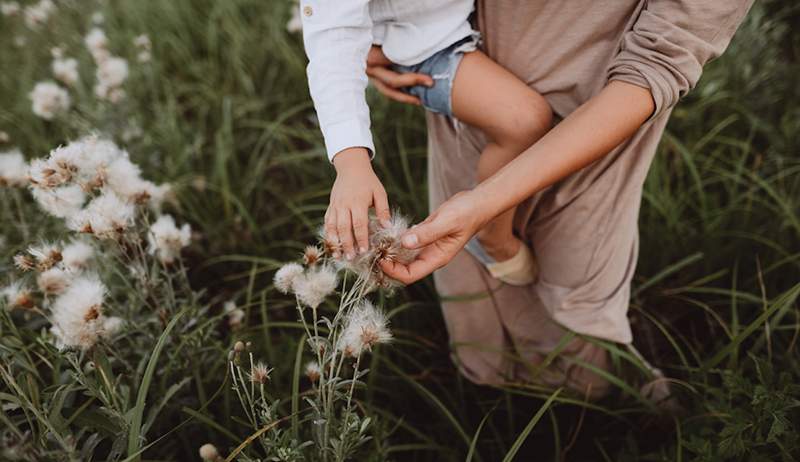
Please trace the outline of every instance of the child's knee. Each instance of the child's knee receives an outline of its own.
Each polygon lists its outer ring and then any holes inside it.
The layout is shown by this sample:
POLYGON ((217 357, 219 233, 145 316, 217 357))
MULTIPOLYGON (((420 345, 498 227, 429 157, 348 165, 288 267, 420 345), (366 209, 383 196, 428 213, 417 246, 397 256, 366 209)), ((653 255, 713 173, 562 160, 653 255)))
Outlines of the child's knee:
POLYGON ((505 144, 510 144, 522 150, 532 145, 537 141, 551 128, 553 116, 551 108, 545 99, 537 93, 532 93, 530 96, 525 98, 509 115, 509 119, 507 127, 503 130, 504 140, 497 140, 505 144))

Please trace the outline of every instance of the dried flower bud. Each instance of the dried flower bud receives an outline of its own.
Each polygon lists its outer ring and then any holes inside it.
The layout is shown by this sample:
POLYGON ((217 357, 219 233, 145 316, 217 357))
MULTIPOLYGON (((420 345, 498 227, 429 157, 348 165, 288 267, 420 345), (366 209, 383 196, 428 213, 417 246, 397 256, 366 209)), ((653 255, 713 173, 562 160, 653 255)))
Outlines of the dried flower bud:
POLYGON ((271 371, 266 364, 260 362, 251 369, 250 378, 252 382, 262 384, 262 385, 267 383, 269 379, 269 375, 271 371))
POLYGON ((310 266, 314 265, 321 259, 322 255, 322 251, 316 246, 307 246, 304 251, 303 260, 305 265, 310 266))
POLYGON ((245 350, 245 346, 244 342, 240 341, 237 341, 234 346, 234 350, 236 353, 240 353, 244 351, 245 350))
POLYGON ((208 443, 203 445, 199 449, 199 455, 203 461, 208 461, 215 462, 222 459, 217 449, 213 444, 208 443))

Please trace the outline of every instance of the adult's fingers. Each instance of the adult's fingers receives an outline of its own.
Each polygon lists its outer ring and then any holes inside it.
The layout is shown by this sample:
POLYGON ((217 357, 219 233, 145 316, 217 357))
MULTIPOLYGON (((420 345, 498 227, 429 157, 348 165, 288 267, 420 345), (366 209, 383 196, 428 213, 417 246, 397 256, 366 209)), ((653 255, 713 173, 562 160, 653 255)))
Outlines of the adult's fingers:
POLYGON ((381 187, 373 193, 373 206, 374 206, 376 215, 382 226, 386 227, 391 224, 391 213, 386 192, 381 187))
POLYGON ((407 285, 417 281, 425 277, 448 262, 452 256, 442 249, 434 245, 426 248, 419 254, 415 260, 408 264, 403 264, 395 261, 383 260, 379 262, 381 268, 386 275, 407 285))
POLYGON ((366 252, 369 247, 368 219, 368 211, 366 207, 363 208, 359 207, 351 209, 352 226, 355 236, 356 244, 358 247, 358 252, 361 253, 366 252))
POLYGON ((325 236, 326 240, 335 244, 333 255, 334 258, 339 258, 340 254, 338 249, 340 241, 337 229, 337 214, 335 209, 328 208, 325 215, 324 224, 325 236))
POLYGON ((342 248, 346 258, 351 259, 353 258, 355 254, 353 246, 354 241, 353 237, 351 217, 349 209, 337 209, 337 231, 342 248))
POLYGON ((421 106, 421 101, 416 97, 390 87, 376 79, 372 79, 373 84, 378 91, 385 96, 393 100, 403 103, 421 106))
POLYGON ((417 249, 428 245, 434 243, 440 239, 445 237, 454 231, 446 219, 440 215, 435 214, 430 216, 424 221, 414 226, 404 234, 401 241, 404 247, 411 249, 417 249))
POLYGON ((418 73, 398 73, 386 67, 377 66, 367 70, 367 74, 372 77, 393 88, 401 88, 419 85, 430 86, 434 84, 433 80, 429 75, 418 73))

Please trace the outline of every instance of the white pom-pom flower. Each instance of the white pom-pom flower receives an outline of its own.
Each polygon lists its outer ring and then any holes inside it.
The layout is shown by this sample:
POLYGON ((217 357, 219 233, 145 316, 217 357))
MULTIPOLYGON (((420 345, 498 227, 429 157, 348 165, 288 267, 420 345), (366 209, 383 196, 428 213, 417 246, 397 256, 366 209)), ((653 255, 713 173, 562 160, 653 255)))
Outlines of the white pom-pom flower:
POLYGON ((191 237, 191 229, 189 225, 185 224, 180 228, 177 227, 173 217, 169 215, 162 215, 151 226, 148 233, 148 241, 149 245, 148 252, 153 255, 157 255, 162 262, 167 264, 171 263, 180 256, 180 251, 190 243, 191 237))
POLYGON ((69 109, 71 102, 69 95, 66 90, 53 82, 38 82, 29 95, 32 101, 32 110, 34 114, 46 120, 51 120, 69 109))
POLYGON ((338 285, 338 275, 336 271, 332 266, 326 265, 321 265, 315 268, 310 269, 303 274, 295 278, 292 283, 292 290, 302 304, 314 309, 318 307, 324 300, 328 296, 335 290, 338 285))
POLYGON ((294 280, 304 273, 304 269, 299 263, 289 263, 282 266, 275 274, 273 281, 276 288, 282 293, 287 294, 291 291, 294 280))
POLYGON ((103 315, 103 304, 107 291, 106 287, 95 277, 79 277, 72 281, 68 288, 54 301, 52 308, 52 326, 51 331, 55 337, 57 348, 79 348, 85 350, 91 348, 101 338, 110 335, 113 329, 119 327, 116 321, 107 324, 109 319, 103 315))
POLYGON ((25 186, 28 182, 28 166, 21 152, 15 149, 11 151, 0 153, 0 186, 25 186))

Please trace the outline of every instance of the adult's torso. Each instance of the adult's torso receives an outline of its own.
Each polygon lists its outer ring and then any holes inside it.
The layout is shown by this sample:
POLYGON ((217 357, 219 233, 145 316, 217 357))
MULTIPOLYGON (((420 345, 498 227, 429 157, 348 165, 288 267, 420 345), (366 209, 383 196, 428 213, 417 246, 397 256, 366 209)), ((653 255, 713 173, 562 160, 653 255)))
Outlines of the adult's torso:
POLYGON ((624 34, 631 28, 643 5, 644 0, 477 0, 478 25, 484 39, 484 52, 545 96, 559 116, 564 117, 600 90, 606 82, 608 68, 617 53, 624 34))

